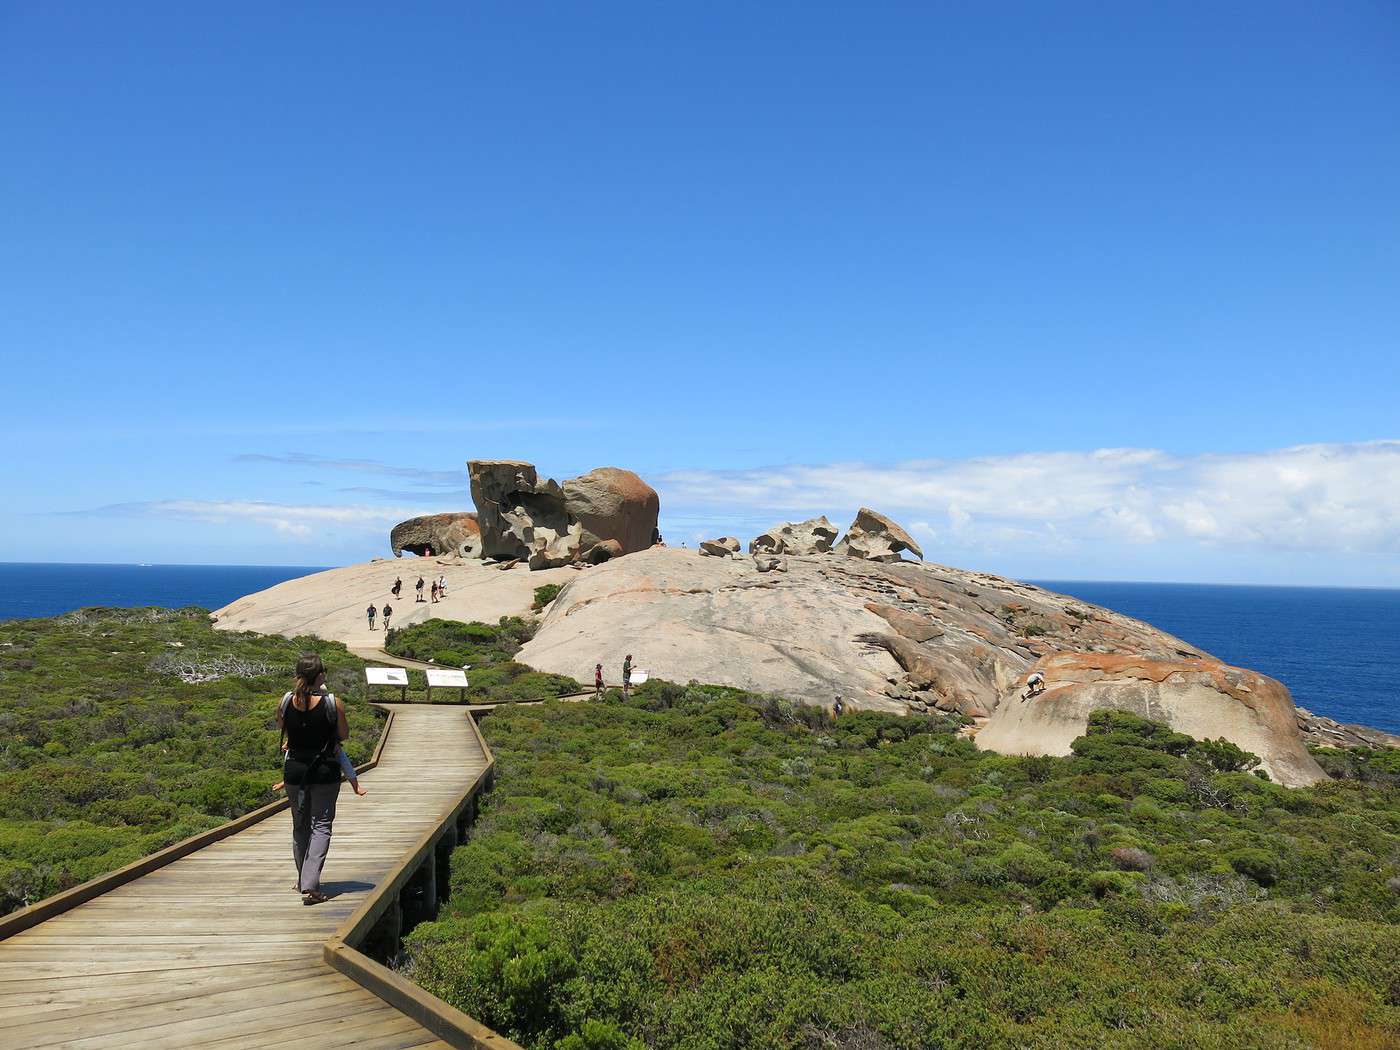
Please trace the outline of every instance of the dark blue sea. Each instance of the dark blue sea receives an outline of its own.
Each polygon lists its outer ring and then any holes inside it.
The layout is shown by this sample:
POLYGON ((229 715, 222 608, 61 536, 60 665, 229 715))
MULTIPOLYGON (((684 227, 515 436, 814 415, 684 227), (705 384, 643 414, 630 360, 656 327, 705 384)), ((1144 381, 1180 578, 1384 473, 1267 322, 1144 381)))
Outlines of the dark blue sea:
MULTIPOLYGON (((1300 705, 1337 719, 1400 731, 1400 590, 1066 581, 1034 581, 1039 585, 1147 621, 1230 663, 1255 669, 1285 682, 1300 705)), ((317 571, 319 567, 253 566, 88 565, 0 563, 0 619, 51 616, 85 606, 196 605, 212 609, 271 585, 317 571)))

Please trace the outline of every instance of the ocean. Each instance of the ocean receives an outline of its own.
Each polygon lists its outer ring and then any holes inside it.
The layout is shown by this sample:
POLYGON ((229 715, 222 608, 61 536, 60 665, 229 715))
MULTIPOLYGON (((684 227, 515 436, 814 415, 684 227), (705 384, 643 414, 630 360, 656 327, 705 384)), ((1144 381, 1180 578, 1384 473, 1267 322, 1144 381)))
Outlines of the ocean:
MULTIPOLYGON (((1036 584, 1146 621, 1232 664, 1252 668, 1285 682, 1299 705, 1335 719, 1400 732, 1400 675, 1391 672, 1400 665, 1400 590, 1036 580, 1036 584)), ((0 619, 52 616, 84 606, 196 605, 212 609, 257 590, 320 570, 316 567, 248 566, 92 565, 0 563, 0 619)))

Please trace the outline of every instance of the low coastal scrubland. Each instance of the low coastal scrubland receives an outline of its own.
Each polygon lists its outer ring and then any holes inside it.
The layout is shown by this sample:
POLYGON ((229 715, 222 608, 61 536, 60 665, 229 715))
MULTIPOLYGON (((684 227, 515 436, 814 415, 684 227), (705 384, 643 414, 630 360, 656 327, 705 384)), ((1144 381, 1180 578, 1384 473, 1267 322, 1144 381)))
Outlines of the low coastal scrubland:
MULTIPOLYGON (((583 687, 570 676, 536 671, 514 660, 515 655, 534 632, 535 624, 520 617, 502 617, 496 625, 435 619, 389 631, 384 650, 395 656, 438 664, 450 668, 470 665, 467 699, 479 703, 497 703, 558 697, 580 692, 583 687)), ((444 702, 458 702, 458 693, 448 690, 429 698, 444 702)))
POLYGON ((482 724, 500 765, 471 840, 452 855, 452 897, 437 921, 417 927, 408 941, 406 971, 424 987, 534 1050, 669 1047, 893 1048, 898 1047, 1390 1047, 1400 1031, 1400 752, 1321 756, 1342 779, 1306 789, 1284 789, 1251 772, 1252 755, 1121 713, 1099 713, 1068 758, 1012 758, 978 750, 951 719, 860 713, 832 721, 824 712, 730 689, 649 682, 624 701, 501 709, 482 724))
POLYGON ((213 631, 204 608, 180 608, 84 609, 58 617, 0 622, 0 915, 48 896, 274 800, 271 784, 280 777, 275 703, 289 684, 298 653, 317 650, 328 664, 328 686, 346 702, 352 732, 346 751, 357 764, 371 755, 382 721, 366 701, 361 662, 337 642, 213 631))

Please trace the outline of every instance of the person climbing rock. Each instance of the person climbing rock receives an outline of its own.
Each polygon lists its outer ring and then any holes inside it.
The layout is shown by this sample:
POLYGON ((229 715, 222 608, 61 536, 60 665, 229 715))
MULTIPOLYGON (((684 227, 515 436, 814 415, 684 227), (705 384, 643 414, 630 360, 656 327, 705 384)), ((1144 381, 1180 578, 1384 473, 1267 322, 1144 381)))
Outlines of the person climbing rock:
POLYGON ((369 628, 372 632, 375 628, 375 621, 377 613, 377 610, 375 605, 371 603, 366 610, 369 628))
POLYGON ((1023 695, 1022 699, 1029 699, 1039 695, 1045 691, 1044 675, 1039 672, 1033 672, 1027 679, 1026 691, 1023 695))

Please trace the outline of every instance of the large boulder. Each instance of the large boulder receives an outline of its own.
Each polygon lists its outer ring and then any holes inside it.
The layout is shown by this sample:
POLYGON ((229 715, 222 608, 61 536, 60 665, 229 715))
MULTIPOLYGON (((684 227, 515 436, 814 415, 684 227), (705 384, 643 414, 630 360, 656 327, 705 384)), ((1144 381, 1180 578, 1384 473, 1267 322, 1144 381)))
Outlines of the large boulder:
POLYGON ((522 461, 486 460, 468 462, 472 498, 477 507, 483 558, 526 561, 532 569, 552 568, 575 562, 596 562, 646 549, 656 541, 659 504, 657 493, 634 473, 617 468, 600 468, 563 483, 539 478, 533 465, 522 461))
POLYGON ((785 554, 804 555, 830 552, 839 532, 824 515, 799 522, 790 522, 779 525, 757 536, 750 542, 749 551, 754 554, 785 554))
POLYGON ((1090 714, 1103 710, 1122 710, 1161 722, 1198 739, 1224 738, 1259 757, 1261 766, 1275 782, 1296 787, 1327 779, 1304 745, 1291 696, 1281 683, 1252 671, 1230 666, 1212 658, 1154 660, 1135 655, 1059 652, 1042 657, 1031 670, 1044 676, 1044 691, 1027 697, 1022 677, 1007 694, 977 737, 978 745, 1006 754, 1069 755, 1071 742, 1085 732, 1090 714))
POLYGON ((725 536, 714 539, 701 541, 697 547, 701 556, 731 557, 741 551, 740 541, 735 537, 725 536))
POLYGON ((565 508, 571 519, 581 526, 581 547, 584 552, 604 540, 616 540, 624 555, 648 549, 656 542, 659 507, 659 495, 634 472, 614 467, 601 467, 563 483, 563 493, 565 508))
POLYGON ((924 557, 921 548, 903 527, 886 516, 868 508, 862 507, 842 540, 835 547, 836 552, 865 560, 882 562, 899 561, 901 551, 907 550, 920 559, 924 557))
POLYGON ((463 557, 479 557, 481 553, 481 530, 475 512, 452 512, 415 517, 399 523, 390 532, 390 547, 396 558, 406 551, 420 556, 430 551, 435 555, 457 555, 463 557))

